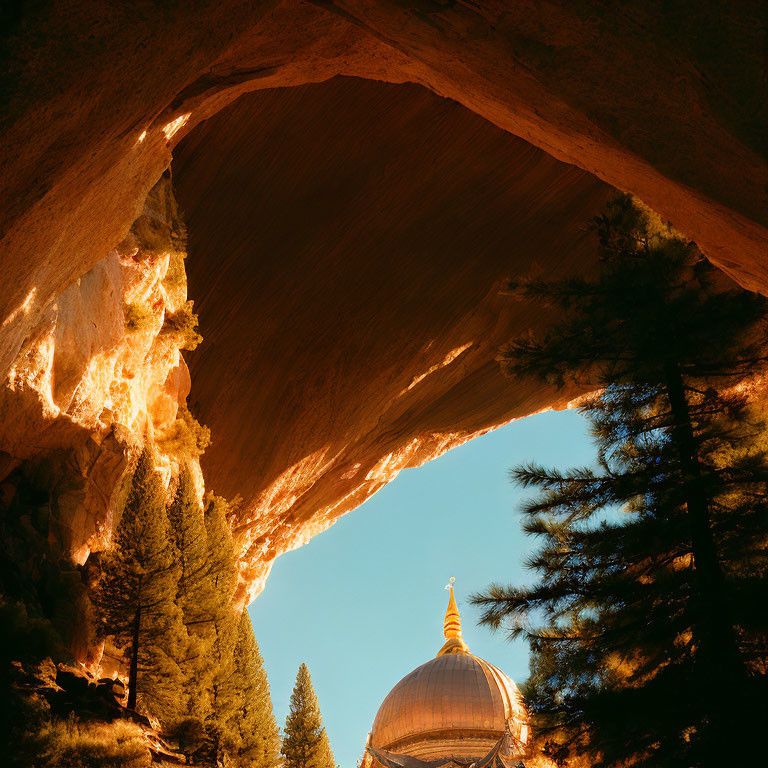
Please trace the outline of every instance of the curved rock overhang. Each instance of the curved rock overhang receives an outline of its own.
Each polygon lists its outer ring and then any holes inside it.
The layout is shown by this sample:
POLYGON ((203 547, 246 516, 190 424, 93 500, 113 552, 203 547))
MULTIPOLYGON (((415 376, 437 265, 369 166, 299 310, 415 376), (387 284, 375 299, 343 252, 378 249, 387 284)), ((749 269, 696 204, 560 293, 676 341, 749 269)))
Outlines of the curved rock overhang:
MULTIPOLYGON (((554 403, 553 394, 509 389, 492 363, 494 345, 533 320, 497 296, 498 282, 513 269, 528 269, 540 253, 568 254, 568 266, 582 267, 588 251, 578 227, 610 193, 595 177, 639 196, 699 243, 708 256, 749 288, 766 289, 766 163, 764 137, 767 104, 762 57, 762 2, 747 0, 728 13, 683 0, 673 10, 637 0, 612 13, 599 3, 496 2, 480 4, 391 1, 246 3, 234 0, 179 5, 80 1, 61 6, 20 5, 19 15, 4 19, 0 173, 0 253, 5 276, 0 293, 0 366, 4 376, 25 339, 56 296, 103 259, 122 240, 177 147, 180 196, 190 218, 192 298, 199 299, 207 344, 193 364, 198 412, 213 426, 214 446, 206 460, 215 485, 248 496, 241 523, 249 538, 250 580, 260 580, 266 561, 355 505, 402 466, 414 465, 481 430, 554 403), (355 202, 388 186, 357 185, 342 161, 336 183, 314 207, 304 197, 302 226, 289 229, 297 248, 279 250, 303 291, 286 303, 287 284, 260 259, 262 244, 249 238, 254 200, 264 203, 267 189, 252 178, 209 178, 227 152, 272 181, 276 201, 262 206, 276 224, 295 199, 286 193, 289 177, 296 187, 323 177, 323 155, 303 141, 293 144, 315 168, 289 176, 288 160, 264 173, 263 159, 290 146, 292 121, 306 108, 317 117, 303 135, 319 134, 326 120, 349 137, 338 160, 360 136, 344 119, 350 96, 374 111, 378 99, 402 102, 407 119, 393 107, 376 128, 367 127, 360 157, 383 158, 386 148, 376 141, 389 130, 430 136, 433 109, 455 129, 453 150, 488 147, 446 190, 437 185, 416 201, 404 180, 391 182, 404 216, 379 219, 355 202), (386 87, 330 84, 313 96, 280 91, 238 100, 245 93, 325 81, 336 75, 418 85, 464 105, 469 111, 410 87, 405 98, 386 87), (369 253, 327 249, 317 262, 324 208, 338 192, 350 209, 336 213, 369 253), (468 219, 467 201, 475 197, 482 173, 512 173, 517 181, 468 219), (423 260, 404 262, 404 239, 418 236, 419 226, 443 247, 444 264, 429 247, 423 260), (242 327, 260 336, 252 359, 242 358, 242 327), (333 285, 341 300, 324 305, 316 285, 333 285), (242 287, 256 284, 274 291, 250 295, 248 307, 242 287), (257 516, 274 501, 275 518, 264 527, 257 516), (261 128, 268 117, 275 131, 267 138, 261 128), (243 456, 239 470, 224 454, 243 456), (213 233, 218 217, 232 226, 213 233), (513 253, 502 248, 502 241, 522 246, 513 253), (230 237, 230 253, 214 246, 230 237), (454 218, 439 218, 453 203, 454 218), (299 110, 284 106, 306 97, 299 110), (511 136, 543 149, 549 158, 511 136), (211 190, 204 201, 196 184, 211 190), (319 317, 334 320, 325 331, 319 317), (233 268, 218 273, 221 260, 233 268)), ((423 151, 404 156, 413 167, 424 161, 423 151)))
POLYGON ((510 386, 495 361, 499 346, 512 336, 547 322, 543 312, 499 294, 507 278, 534 269, 550 275, 582 270, 590 264, 592 241, 583 227, 614 191, 588 174, 561 163, 456 104, 414 85, 392 85, 339 77, 324 84, 250 94, 209 120, 180 144, 174 156, 174 187, 189 230, 188 276, 206 341, 189 358, 193 385, 190 404, 195 415, 212 429, 213 443, 202 459, 207 480, 217 492, 245 498, 238 525, 248 538, 249 583, 258 583, 272 559, 328 526, 406 468, 416 466, 501 423, 565 401, 563 394, 528 384, 510 386))
POLYGON ((685 0, 671 7, 635 0, 613 12, 601 3, 496 2, 480 4, 382 0, 246 3, 236 0, 182 4, 109 3, 82 0, 64 5, 19 4, 18 16, 5 19, 2 131, 0 236, 6 283, 0 299, 0 317, 7 318, 35 292, 22 318, 6 329, 0 344, 0 367, 6 371, 38 309, 107 254, 140 212, 145 195, 169 163, 172 148, 192 128, 246 91, 321 81, 338 74, 420 84, 452 99, 562 160, 585 169, 618 188, 636 194, 699 243, 709 257, 750 287, 764 287, 768 216, 765 132, 767 103, 764 73, 764 7, 760 0, 745 0, 732 9, 685 0))

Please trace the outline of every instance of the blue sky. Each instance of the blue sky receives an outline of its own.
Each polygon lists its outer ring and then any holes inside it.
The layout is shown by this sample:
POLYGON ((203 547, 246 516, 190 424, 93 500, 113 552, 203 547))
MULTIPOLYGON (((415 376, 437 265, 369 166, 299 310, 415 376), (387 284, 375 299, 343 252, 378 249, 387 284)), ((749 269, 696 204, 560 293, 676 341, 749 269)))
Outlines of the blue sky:
POLYGON ((584 418, 574 411, 540 414, 516 422, 474 440, 417 469, 403 471, 398 478, 305 547, 278 558, 264 592, 249 609, 265 663, 279 726, 283 727, 297 670, 302 660, 308 664, 337 762, 342 768, 355 768, 379 705, 392 687, 408 672, 433 657, 443 643, 442 625, 448 594, 443 588, 451 576, 456 576, 456 594, 463 621, 464 636, 472 652, 496 664, 515 680, 526 679, 528 664, 526 645, 477 626, 478 610, 468 605, 466 596, 493 581, 512 582, 532 579, 521 563, 534 545, 520 530, 519 503, 526 495, 507 480, 508 467, 530 459, 561 467, 590 464, 595 456, 584 418))

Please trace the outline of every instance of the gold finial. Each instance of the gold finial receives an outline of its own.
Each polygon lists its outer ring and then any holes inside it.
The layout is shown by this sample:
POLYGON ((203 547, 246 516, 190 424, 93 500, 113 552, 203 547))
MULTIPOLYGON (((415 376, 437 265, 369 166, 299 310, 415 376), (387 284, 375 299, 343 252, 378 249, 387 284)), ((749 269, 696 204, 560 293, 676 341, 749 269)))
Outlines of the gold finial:
POLYGON ((462 638, 461 618, 456 604, 453 585, 455 581, 455 577, 451 577, 450 581, 446 588, 450 591, 449 601, 444 620, 444 635, 446 640, 454 638, 462 638))
POLYGON ((461 619, 455 599, 453 586, 455 581, 455 577, 451 577, 450 581, 446 588, 450 593, 449 601, 444 620, 444 637, 447 640, 437 655, 440 656, 448 653, 461 652, 469 652, 462 636, 462 632, 461 619))

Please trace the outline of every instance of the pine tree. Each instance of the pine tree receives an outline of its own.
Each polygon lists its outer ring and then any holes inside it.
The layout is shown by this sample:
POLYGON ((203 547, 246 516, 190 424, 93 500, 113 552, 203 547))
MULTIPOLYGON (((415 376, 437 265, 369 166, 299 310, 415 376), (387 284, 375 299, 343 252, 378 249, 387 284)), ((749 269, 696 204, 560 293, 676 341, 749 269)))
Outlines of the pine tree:
MULTIPOLYGON (((233 602, 238 582, 238 572, 235 542, 228 519, 232 511, 232 505, 223 498, 210 493, 205 500, 204 520, 208 553, 208 566, 206 572, 206 592, 213 597, 206 601, 208 615, 215 621, 225 618, 231 620, 233 602)), ((235 614, 235 625, 239 620, 239 614, 235 614)))
POLYGON ((326 731, 323 725, 318 702, 306 664, 302 663, 299 669, 290 702, 290 710, 287 719, 281 751, 284 757, 285 768, 335 768, 335 762, 326 731))
POLYGON ((279 731, 274 715, 266 673, 247 610, 243 609, 238 626, 238 633, 233 656, 234 673, 232 677, 234 705, 229 725, 230 731, 236 735, 236 744, 233 750, 234 764, 243 767, 273 768, 280 763, 280 744, 279 731))
POLYGON ((168 515, 172 533, 178 554, 179 574, 177 601, 182 611, 185 626, 198 628, 195 632, 205 632, 206 625, 210 623, 211 606, 215 601, 208 576, 210 569, 208 544, 204 510, 198 496, 189 466, 183 466, 180 470, 176 492, 168 511, 168 515))
POLYGON ((511 471, 517 483, 541 490, 524 508, 526 531, 544 541, 529 565, 540 577, 531 587, 492 587, 474 600, 485 608, 483 622, 529 638, 532 653, 531 676, 526 689, 536 726, 558 759, 579 753, 598 766, 720 766, 763 753, 755 734, 766 717, 768 638, 768 470, 764 423, 745 395, 750 374, 765 362, 767 300, 725 283, 695 249, 646 210, 624 195, 598 221, 600 271, 596 280, 524 281, 514 287, 522 297, 557 307, 564 319, 542 337, 518 339, 502 350, 501 363, 507 375, 532 377, 562 385, 568 380, 599 391, 583 405, 598 446, 598 469, 579 468, 563 473, 531 463, 511 471))
POLYGON ((145 449, 140 456, 132 478, 130 492, 115 531, 112 546, 102 558, 102 577, 93 596, 99 616, 99 631, 102 636, 111 636, 117 645, 126 645, 129 662, 128 708, 135 709, 138 705, 164 723, 172 723, 179 715, 179 693, 183 680, 178 663, 184 652, 186 640, 180 611, 175 602, 179 575, 176 550, 166 512, 166 493, 161 477, 155 470, 150 452, 145 449))
POLYGON ((219 613, 222 594, 217 590, 212 570, 217 556, 209 550, 204 510, 189 466, 181 466, 176 491, 168 512, 171 529, 178 553, 179 575, 177 601, 182 613, 182 619, 187 632, 187 646, 180 664, 185 683, 179 694, 186 715, 177 725, 173 732, 181 750, 189 756, 197 755, 206 745, 205 721, 212 715, 211 693, 216 667, 211 664, 210 651, 216 637, 215 620, 219 613))
POLYGON ((238 743, 238 733, 232 728, 238 705, 233 679, 235 674, 235 660, 234 653, 240 616, 232 608, 238 578, 234 543, 227 516, 231 506, 223 499, 212 494, 206 499, 205 520, 208 550, 208 568, 206 576, 216 602, 209 606, 214 638, 206 654, 206 662, 211 670, 210 691, 210 710, 205 722, 205 729, 210 739, 215 761, 227 760, 236 751, 238 743))

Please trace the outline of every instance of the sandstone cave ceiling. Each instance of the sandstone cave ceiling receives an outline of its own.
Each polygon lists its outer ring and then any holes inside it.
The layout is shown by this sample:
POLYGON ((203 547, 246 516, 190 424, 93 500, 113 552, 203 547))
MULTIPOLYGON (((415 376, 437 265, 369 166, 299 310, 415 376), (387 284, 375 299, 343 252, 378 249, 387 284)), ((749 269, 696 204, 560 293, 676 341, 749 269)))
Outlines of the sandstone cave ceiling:
POLYGON ((232 0, 177 6, 77 0, 66 5, 20 4, 0 33, 3 55, 0 173, 0 243, 7 280, 0 297, 0 316, 7 317, 35 289, 35 310, 0 337, 0 366, 5 372, 41 308, 118 244, 140 211, 145 196, 167 166, 173 146, 199 123, 247 91, 322 81, 340 73, 393 82, 414 82, 455 100, 513 134, 623 190, 633 192, 700 244, 709 257, 751 288, 764 287, 768 216, 765 126, 768 103, 765 75, 764 2, 745 0, 730 14, 692 0, 663 5, 636 0, 622 4, 621 13, 607 13, 603 3, 571 2, 545 4, 503 0, 480 4, 359 0, 241 2, 232 0))
POLYGON ((213 443, 202 459, 207 482, 220 493, 244 496, 257 548, 266 547, 267 558, 292 545, 297 534, 320 530, 406 467, 413 466, 483 430, 551 404, 553 392, 509 385, 493 360, 501 342, 546 320, 498 293, 506 277, 536 269, 551 275, 585 267, 591 242, 582 229, 613 191, 589 174, 559 162, 454 103, 415 85, 394 85, 340 77, 323 84, 260 92, 245 96, 202 125, 176 148, 173 165, 174 186, 189 232, 187 273, 206 342, 188 356, 192 377, 191 409, 212 430, 213 443))
MULTIPOLYGON (((252 579, 274 553, 303 540, 408 464, 414 464, 507 417, 553 403, 550 395, 506 388, 492 361, 494 349, 512 331, 540 321, 498 296, 498 282, 512 270, 580 268, 588 254, 580 226, 610 193, 608 185, 635 193, 699 243, 706 255, 748 287, 766 291, 768 169, 764 137, 766 92, 761 1, 746 0, 726 16, 686 0, 659 14, 655 4, 637 0, 608 15, 602 3, 401 3, 388 0, 242 3, 237 0, 178 7, 80 1, 61 6, 24 5, 4 31, 0 173, 0 250, 5 278, 0 294, 0 366, 5 373, 54 300, 105 259, 122 240, 174 153, 174 173, 190 231, 190 294, 197 302, 207 343, 190 357, 193 375, 192 408, 213 428, 214 444, 204 459, 214 489, 248 498, 240 524, 252 530, 252 579)), ((87 301, 71 318, 74 340, 89 328, 87 301)))

